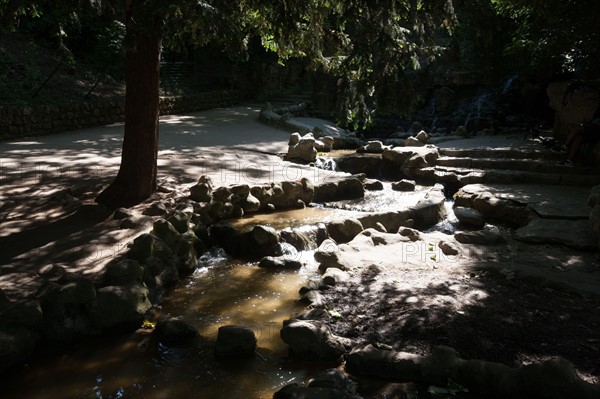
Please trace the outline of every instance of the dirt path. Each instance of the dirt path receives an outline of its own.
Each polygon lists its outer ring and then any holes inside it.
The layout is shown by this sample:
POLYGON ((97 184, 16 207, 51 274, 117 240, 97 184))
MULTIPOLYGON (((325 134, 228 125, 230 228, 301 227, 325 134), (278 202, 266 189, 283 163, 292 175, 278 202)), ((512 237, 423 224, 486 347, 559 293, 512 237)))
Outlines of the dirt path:
POLYGON ((451 236, 437 232, 421 234, 416 242, 395 242, 397 235, 382 235, 377 241, 387 244, 365 246, 360 235, 347 246, 340 246, 341 264, 351 266, 350 279, 322 292, 327 314, 325 320, 335 334, 363 343, 379 343, 392 346, 395 350, 426 355, 436 346, 449 346, 457 350, 463 358, 493 361, 516 367, 560 356, 573 363, 583 378, 592 383, 600 383, 600 296, 577 291, 569 287, 557 285, 553 273, 558 272, 567 279, 569 266, 592 272, 600 267, 594 253, 574 253, 569 249, 539 245, 525 245, 509 239, 507 243, 488 246, 456 243, 451 236), (452 242, 459 250, 459 255, 445 256, 437 245, 441 241, 452 242), (530 274, 523 270, 521 262, 536 258, 536 274, 530 274))
MULTIPOLYGON (((97 276, 107 262, 125 250, 127 242, 152 226, 145 222, 134 228, 119 229, 120 222, 106 217, 101 210, 93 206, 95 197, 114 177, 118 170, 124 125, 117 124, 45 136, 38 136, 0 142, 0 287, 14 300, 34 293, 38 286, 37 272, 47 264, 60 263, 74 273, 83 274, 92 279, 97 276)), ((282 161, 276 154, 286 152, 289 133, 264 125, 258 121, 259 107, 252 105, 243 105, 235 107, 210 110, 186 115, 162 117, 160 125, 159 168, 159 192, 146 202, 131 209, 133 216, 140 216, 147 205, 159 200, 167 205, 174 204, 174 198, 188 195, 187 188, 202 175, 210 175, 216 185, 282 181, 307 177, 314 181, 329 173, 282 161)))

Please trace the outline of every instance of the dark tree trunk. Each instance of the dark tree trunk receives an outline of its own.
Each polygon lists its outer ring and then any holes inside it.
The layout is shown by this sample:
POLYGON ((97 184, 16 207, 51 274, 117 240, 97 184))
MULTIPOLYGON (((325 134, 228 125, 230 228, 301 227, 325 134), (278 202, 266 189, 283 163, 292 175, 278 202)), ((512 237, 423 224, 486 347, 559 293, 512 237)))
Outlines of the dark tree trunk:
POLYGON ((141 202, 151 196, 156 191, 158 135, 159 100, 159 72, 161 48, 161 39, 158 33, 149 29, 135 31, 135 48, 126 52, 126 93, 125 128, 121 164, 118 174, 114 181, 96 198, 96 202, 107 205, 112 208, 131 206, 141 202))

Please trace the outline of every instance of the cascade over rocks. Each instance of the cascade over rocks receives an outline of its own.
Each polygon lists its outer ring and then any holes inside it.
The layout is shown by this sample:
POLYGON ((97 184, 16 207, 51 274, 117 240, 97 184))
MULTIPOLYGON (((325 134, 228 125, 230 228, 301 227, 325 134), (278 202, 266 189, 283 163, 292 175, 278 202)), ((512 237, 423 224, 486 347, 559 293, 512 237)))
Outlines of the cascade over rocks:
POLYGON ((326 239, 328 238, 328 233, 325 224, 321 223, 315 226, 308 225, 296 228, 291 228, 289 227, 279 232, 279 234, 282 240, 291 245, 298 251, 302 251, 314 249, 326 239))
POLYGON ((267 256, 279 256, 283 255, 281 247, 279 243, 279 236, 276 231, 272 227, 257 225, 245 230, 241 231, 230 225, 226 224, 218 224, 211 227, 211 234, 217 244, 223 248, 229 255, 247 258, 259 258, 267 256))

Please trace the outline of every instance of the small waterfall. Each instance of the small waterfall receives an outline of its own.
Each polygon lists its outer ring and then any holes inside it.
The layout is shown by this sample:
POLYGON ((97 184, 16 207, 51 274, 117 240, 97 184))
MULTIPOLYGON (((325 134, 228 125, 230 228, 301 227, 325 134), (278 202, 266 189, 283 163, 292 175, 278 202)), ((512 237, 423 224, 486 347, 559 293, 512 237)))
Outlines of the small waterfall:
POLYGON ((514 85, 516 80, 518 79, 518 75, 513 75, 504 82, 501 93, 504 95, 508 94, 508 93, 514 89, 515 89, 514 85))
POLYGON ((337 170, 337 166, 335 161, 333 158, 325 157, 318 157, 315 162, 314 166, 320 169, 333 171, 337 170))
POLYGON ((431 232, 438 231, 450 235, 454 234, 458 229, 458 220, 455 215, 453 209, 454 201, 450 199, 447 199, 444 204, 446 216, 446 218, 438 223, 434 226, 424 232, 431 232))
POLYGON ((280 236, 285 243, 293 247, 297 251, 304 251, 316 249, 323 240, 327 238, 327 233, 324 225, 307 225, 296 228, 286 228, 280 232, 280 236))

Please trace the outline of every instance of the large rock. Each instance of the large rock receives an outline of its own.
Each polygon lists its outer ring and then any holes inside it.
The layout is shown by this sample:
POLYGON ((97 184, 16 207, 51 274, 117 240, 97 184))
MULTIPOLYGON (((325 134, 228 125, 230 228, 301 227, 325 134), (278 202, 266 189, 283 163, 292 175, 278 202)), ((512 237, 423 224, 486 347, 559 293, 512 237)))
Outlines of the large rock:
POLYGON ((159 341, 168 345, 183 345, 198 337, 198 330, 188 323, 178 318, 160 318, 158 321, 153 332, 154 335, 159 341))
POLYGON ((348 340, 333 335, 326 326, 314 321, 292 320, 284 322, 284 326, 281 332, 281 336, 283 340, 289 347, 291 353, 306 360, 330 362, 338 362, 346 350, 344 345, 348 340))
POLYGON ((136 283, 126 286, 108 286, 97 290, 97 302, 95 314, 95 325, 103 329, 127 325, 138 325, 143 320, 145 313, 150 309, 151 304, 148 298, 148 290, 145 286, 136 283))
POLYGON ((355 149, 359 148, 363 145, 363 141, 359 139, 352 135, 344 135, 340 136, 334 137, 333 149, 355 149))
POLYGON ((454 238, 459 242, 465 244, 493 245, 505 242, 506 240, 500 231, 496 226, 491 226, 488 228, 476 231, 459 231, 454 234, 454 238))
MULTIPOLYGON (((433 226, 445 218, 446 214, 445 202, 446 200, 442 186, 436 185, 427 191, 423 197, 414 205, 409 208, 414 224, 417 228, 425 228, 433 226)), ((393 229, 388 228, 388 231, 393 231, 393 229)))
POLYGON ((274 394, 273 399, 358 399, 362 398, 356 394, 356 384, 341 371, 336 369, 329 369, 322 372, 314 378, 310 380, 306 386, 302 386, 296 383, 285 386, 274 394))
POLYGON ((191 222, 192 213, 185 212, 181 210, 176 210, 166 219, 178 232, 182 234, 195 227, 191 222))
POLYGON ((415 137, 411 136, 405 140, 405 146, 408 147, 421 147, 425 145, 426 144, 415 137))
POLYGON ((93 320, 94 306, 96 305, 97 297, 95 287, 91 281, 83 278, 78 278, 73 281, 67 282, 63 284, 51 283, 44 284, 36 294, 41 306, 44 318, 44 330, 46 336, 59 341, 70 341, 75 335, 89 333, 93 320))
POLYGON ((381 154, 386 148, 381 141, 376 140, 374 141, 370 141, 365 145, 357 149, 356 153, 364 153, 381 154))
POLYGON ((22 327, 35 330, 41 326, 43 321, 43 314, 41 304, 36 300, 26 300, 21 302, 10 303, 4 306, 0 305, 0 326, 15 327, 22 327))
POLYGON ((438 149, 430 144, 422 147, 397 147, 384 151, 382 155, 384 162, 384 173, 388 176, 404 176, 411 177, 415 175, 417 170, 422 168, 433 167, 439 155, 438 149))
POLYGON ((331 178, 319 183, 314 186, 314 202, 320 202, 337 201, 349 199, 355 199, 364 197, 365 190, 361 181, 361 180, 355 177, 344 177, 340 178, 331 178))
POLYGON ((310 179, 304 178, 296 181, 285 181, 279 184, 273 183, 269 185, 256 186, 251 187, 250 194, 260 202, 262 209, 267 209, 273 207, 280 209, 298 208, 299 201, 306 205, 312 202, 315 190, 314 186, 310 179))
POLYGON ((333 221, 327 225, 327 229, 329 236, 339 244, 344 243, 351 241, 354 237, 364 230, 364 229, 360 221, 351 218, 349 219, 333 221))
POLYGON ((408 220, 412 220, 414 212, 411 210, 402 210, 404 211, 390 212, 368 213, 356 218, 360 221, 364 228, 377 228, 378 223, 382 224, 388 232, 397 231, 402 226, 407 226, 408 220))
POLYGON ((521 368, 511 368, 502 364, 478 360, 462 360, 454 349, 446 347, 435 347, 429 356, 422 356, 390 350, 379 349, 372 345, 356 347, 346 357, 346 369, 353 374, 367 375, 396 380, 418 380, 427 385, 446 386, 449 380, 468 389, 471 393, 504 397, 518 397, 556 399, 569 397, 585 399, 597 398, 600 393, 600 386, 584 382, 577 374, 573 366, 564 359, 558 358, 539 363, 530 364, 521 368))
POLYGON ((189 188, 190 194, 190 198, 195 201, 200 202, 210 202, 212 199, 213 184, 211 178, 206 176, 201 176, 197 184, 189 188))
POLYGON ((525 188, 525 190, 515 187, 516 196, 512 196, 504 195, 505 191, 510 191, 510 187, 500 190, 494 187, 490 187, 479 184, 471 184, 463 187, 454 195, 455 203, 455 207, 465 207, 474 209, 480 213, 487 219, 497 220, 514 225, 522 226, 528 223, 531 219, 533 214, 532 209, 533 204, 528 206, 527 198, 533 198, 525 188), (518 193, 522 193, 520 198, 518 193))
MULTIPOLYGON (((315 162, 317 155, 317 151, 315 147, 316 141, 312 133, 308 133, 299 139, 297 143, 288 145, 288 149, 287 158, 291 160, 297 160, 303 162, 315 162)), ((296 140, 289 140, 292 142, 296 140)))
POLYGON ((187 274, 193 272, 198 266, 198 254, 196 251, 197 243, 200 241, 194 233, 190 231, 182 235, 176 246, 174 251, 175 255, 175 261, 178 269, 181 274, 187 274))
POLYGON ((411 191, 415 191, 416 184, 414 180, 411 180, 403 179, 395 183, 394 181, 392 184, 392 190, 397 191, 407 192, 411 191))
POLYGON ((380 191, 384 189, 384 185, 381 181, 372 179, 368 179, 363 182, 363 185, 366 191, 380 191))
POLYGON ((157 237, 161 239, 173 250, 175 249, 180 238, 180 234, 171 223, 163 219, 159 219, 153 223, 153 232, 157 237))
POLYGON ((252 357, 255 353, 257 344, 257 340, 253 330, 247 327, 239 326, 223 326, 219 328, 215 349, 215 355, 225 357, 252 357))
POLYGON ((261 258, 267 256, 279 256, 283 254, 279 242, 279 236, 273 228, 266 226, 256 225, 247 230, 240 231, 231 225, 223 224, 218 224, 211 227, 211 234, 215 241, 230 255, 248 258, 261 258))
POLYGON ((321 281, 323 285, 330 286, 334 286, 344 282, 348 281, 350 277, 349 273, 336 268, 328 268, 323 275, 321 281))
POLYGON ((126 285, 132 283, 143 281, 144 273, 144 268, 140 265, 138 261, 130 259, 125 259, 117 262, 112 262, 107 265, 103 274, 102 282, 104 286, 119 285, 126 285))
POLYGON ((169 259, 173 257, 173 252, 169 246, 164 241, 152 234, 142 234, 135 239, 131 245, 129 250, 128 257, 143 263, 149 258, 154 257, 160 259, 169 259))
POLYGON ((421 365, 423 361, 423 357, 414 354, 389 350, 379 349, 369 343, 368 345, 355 347, 350 353, 346 355, 346 367, 349 372, 354 374, 375 376, 383 378, 410 380, 418 380, 421 376, 421 365))
POLYGON ((309 225, 296 228, 291 228, 289 227, 279 232, 282 240, 291 245, 298 251, 302 251, 314 249, 324 241, 328 236, 325 224, 319 224, 321 225, 313 226, 309 225))
POLYGON ((465 225, 474 227, 475 228, 484 228, 485 222, 483 215, 475 209, 464 207, 454 207, 453 211, 459 222, 465 225))
POLYGON ((382 163, 382 160, 380 156, 375 156, 364 154, 351 154, 335 159, 336 168, 335 170, 353 174, 364 173, 366 176, 375 178, 379 176, 382 163))
POLYGON ((297 270, 302 268, 303 264, 300 260, 284 255, 285 256, 271 257, 266 257, 262 259, 259 263, 259 267, 276 270, 297 270))

